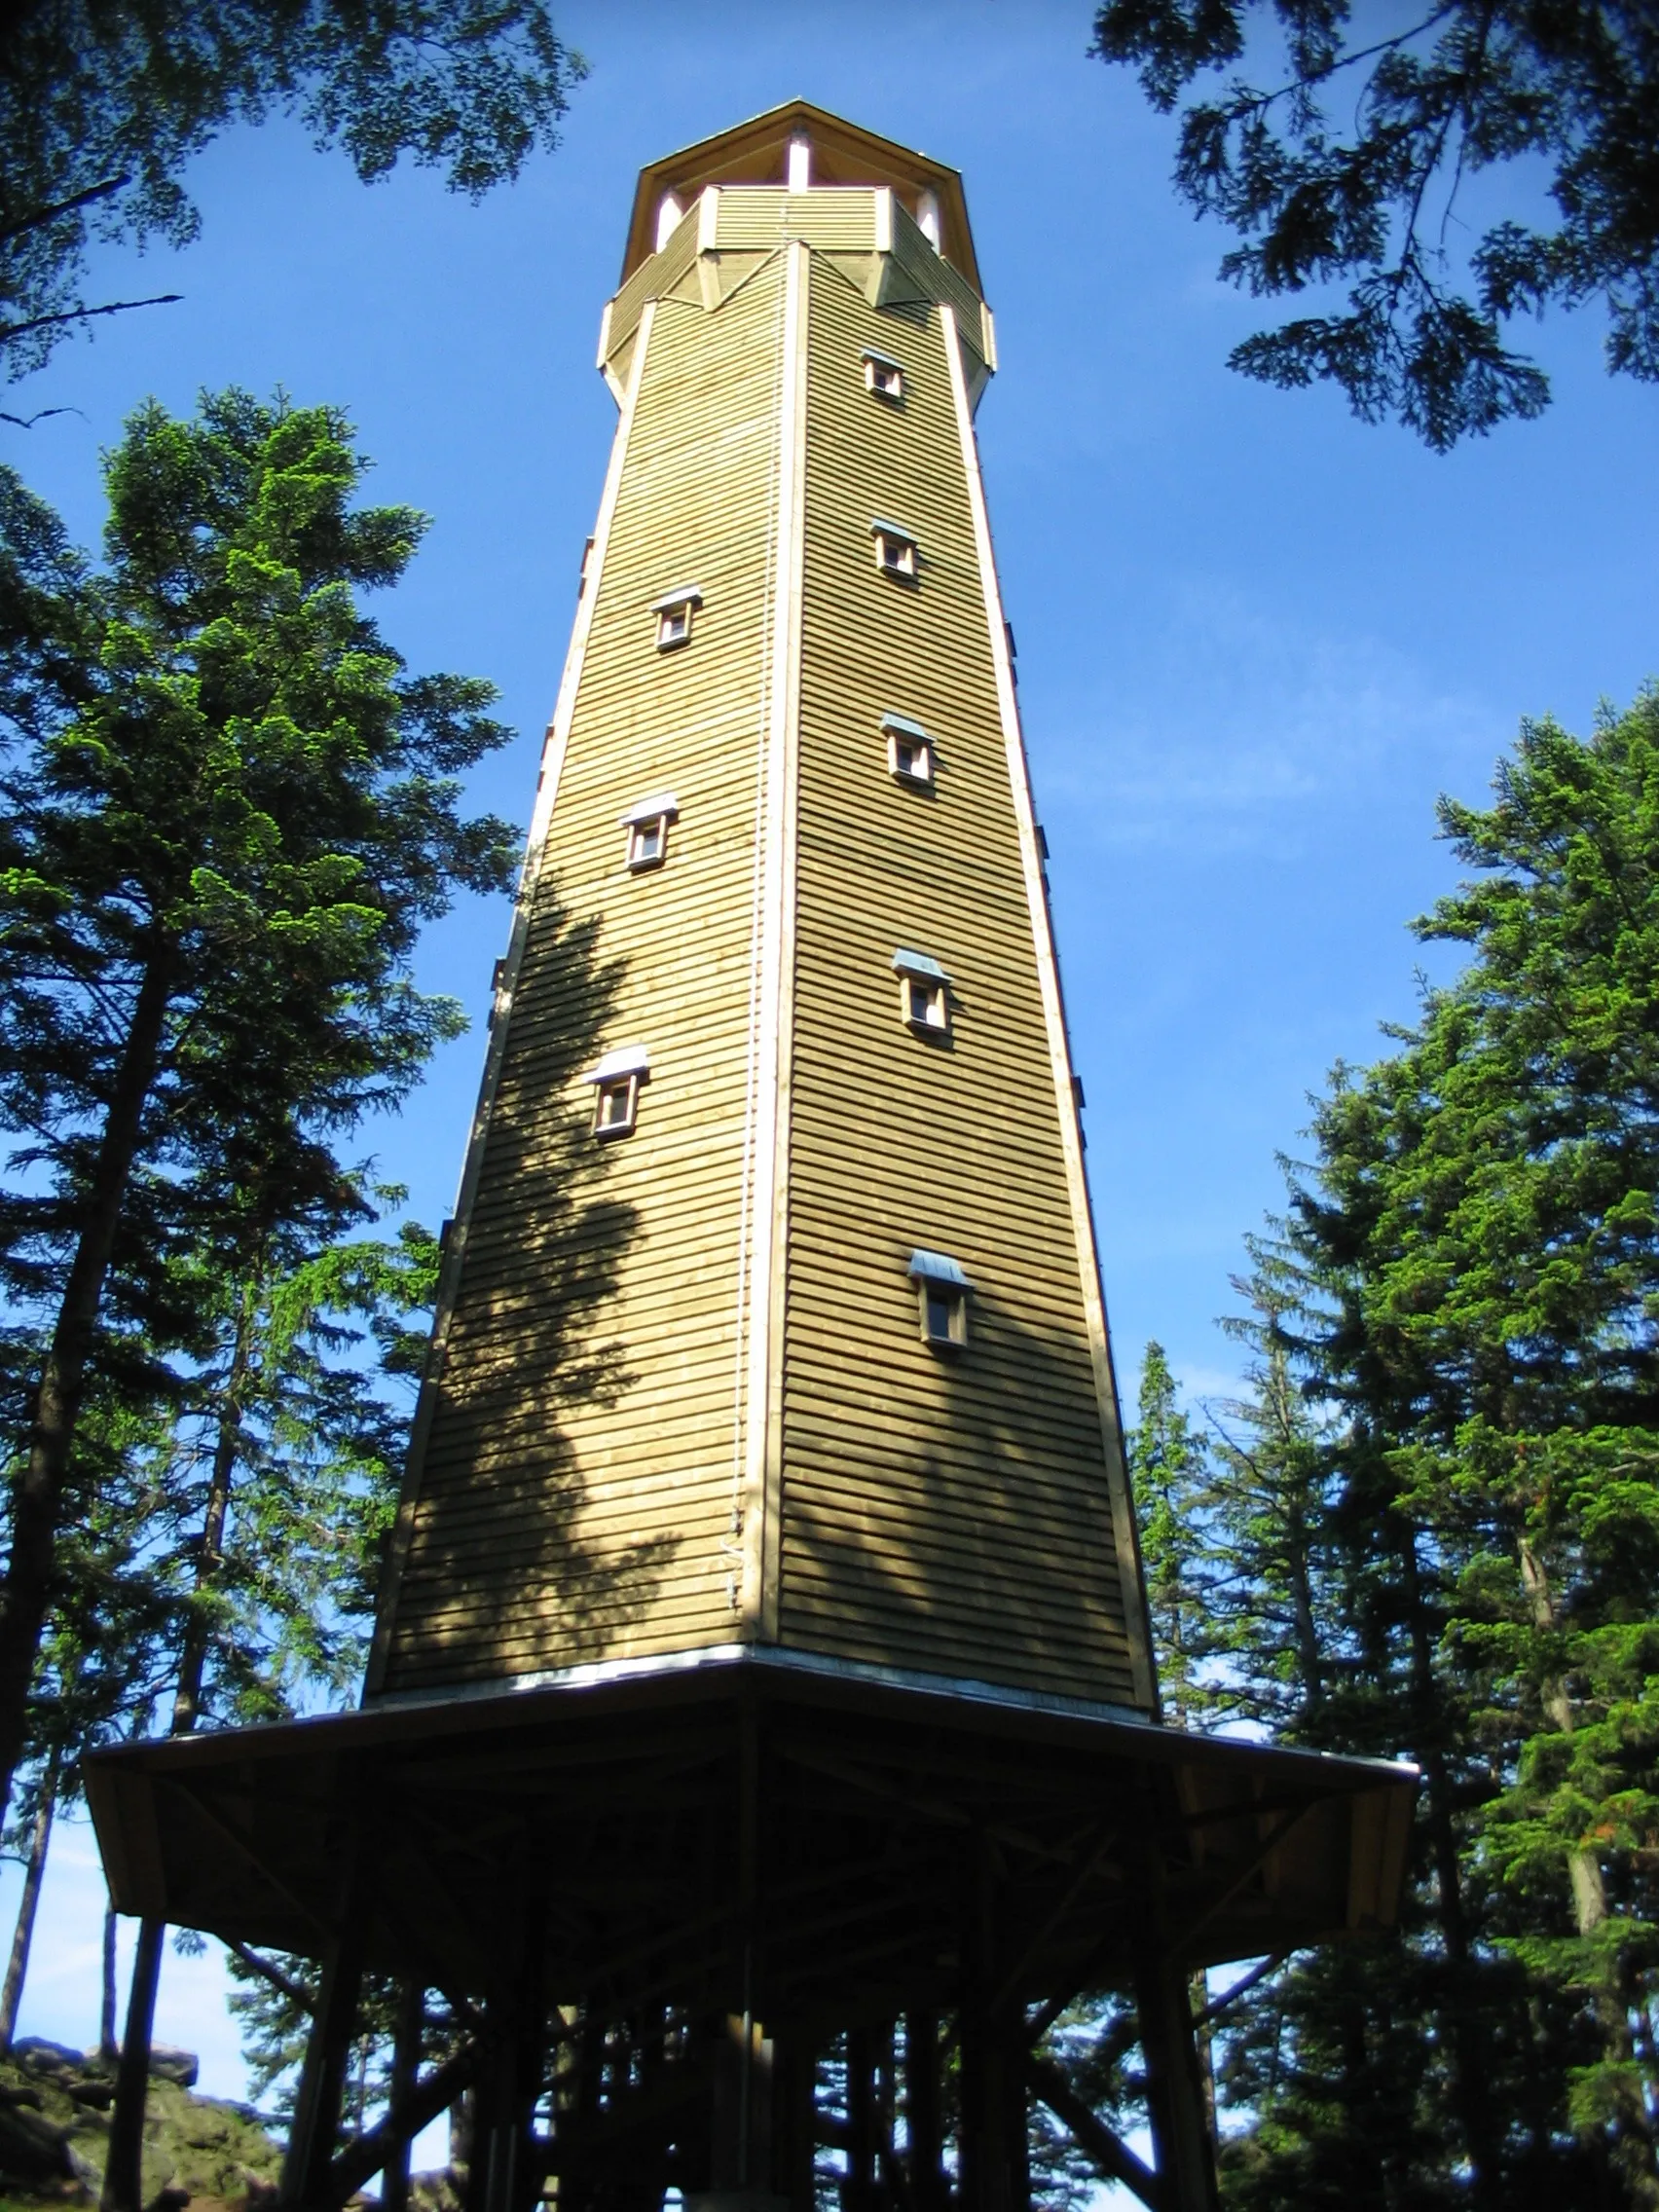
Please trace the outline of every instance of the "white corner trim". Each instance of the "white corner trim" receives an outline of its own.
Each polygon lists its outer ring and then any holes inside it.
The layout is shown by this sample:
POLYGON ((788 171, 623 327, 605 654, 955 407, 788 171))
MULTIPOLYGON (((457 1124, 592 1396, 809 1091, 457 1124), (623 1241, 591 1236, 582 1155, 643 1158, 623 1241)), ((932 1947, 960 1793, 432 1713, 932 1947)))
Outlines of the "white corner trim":
POLYGON ((741 1617, 746 1641, 771 1641, 776 1635, 780 1535, 782 1431, 781 1384, 788 1226, 789 1102, 795 893, 795 796, 804 545, 804 490, 809 248, 797 239, 787 246, 778 422, 776 534, 773 562, 757 1056, 748 1360, 745 1395, 741 1617))
POLYGON ((1102 1443, 1135 1692, 1150 1713, 1158 1709, 1143 1591, 1138 1539, 1123 1454, 1122 1425, 1067 1040, 1056 955, 1050 919, 1024 747, 959 332, 952 307, 940 305, 953 403, 967 484, 1010 780, 1018 827, 1026 899, 1030 913, 1102 1431, 1102 1443))
POLYGON ((502 964, 482 1080, 440 1274, 433 1332, 422 1381, 396 1519, 377 1604, 377 1618, 362 1693, 365 1701, 379 1693, 389 1660, 391 1634, 404 1567, 411 1544, 423 1472, 461 1276, 468 1222, 477 1194, 490 1120, 503 1065, 514 989, 522 964, 546 838, 566 755, 572 716, 613 521, 654 319, 655 302, 647 302, 643 312, 632 359, 629 382, 611 450, 596 526, 554 712, 545 734, 540 774, 514 907, 508 949, 502 964))

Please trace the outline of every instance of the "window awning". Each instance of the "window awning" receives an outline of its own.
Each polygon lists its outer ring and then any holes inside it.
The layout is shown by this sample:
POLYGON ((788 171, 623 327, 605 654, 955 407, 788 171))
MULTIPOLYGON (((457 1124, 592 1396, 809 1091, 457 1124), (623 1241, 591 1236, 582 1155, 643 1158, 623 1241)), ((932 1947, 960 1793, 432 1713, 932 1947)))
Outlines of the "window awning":
POLYGON ((679 810, 676 795, 671 792, 665 791, 651 794, 639 802, 619 818, 620 826, 628 827, 661 818, 677 819, 679 810))
POLYGON ((649 1072, 648 1052, 643 1045, 626 1045, 607 1053, 581 1079, 584 1083, 597 1084, 614 1081, 631 1075, 647 1076, 649 1072))
POLYGON ((936 1282, 963 1290, 971 1290, 973 1286, 959 1263, 948 1255, 918 1247, 912 1251, 907 1272, 909 1279, 936 1282))

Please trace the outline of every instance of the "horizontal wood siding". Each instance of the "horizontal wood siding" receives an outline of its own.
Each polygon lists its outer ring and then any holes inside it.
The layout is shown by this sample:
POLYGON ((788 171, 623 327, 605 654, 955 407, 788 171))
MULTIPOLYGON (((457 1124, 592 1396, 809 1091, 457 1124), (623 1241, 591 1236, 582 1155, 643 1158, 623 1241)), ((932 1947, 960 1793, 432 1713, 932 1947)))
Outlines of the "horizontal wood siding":
POLYGON ((929 297, 953 307, 965 341, 984 360, 991 358, 991 344, 985 324, 985 309, 975 286, 938 252, 906 209, 896 199, 893 211, 893 259, 929 297))
POLYGON ((733 1633, 734 1379, 750 1008, 757 756, 766 717, 765 674, 784 264, 777 257, 719 312, 664 300, 656 313, 545 853, 466 1244, 447 1363, 423 1473, 386 1687, 405 1691, 721 1641, 733 1633), (651 1056, 635 1135, 601 1146, 590 1134, 592 1090, 578 1079, 605 1050, 636 1042, 651 1056), (631 876, 618 816, 664 787, 680 801, 664 867, 631 876), (688 646, 659 654, 652 600, 691 583, 703 591, 688 646))
POLYGON ((876 309, 820 257, 811 283, 781 1590, 784 1641, 843 1656, 1124 1702, 1133 1698, 1091 1361, 1040 989, 965 482, 936 307, 876 309), (924 1346, 906 1261, 914 1245, 949 1252, 975 1282, 969 1351, 952 1362, 924 1346), (952 977, 949 1045, 921 1040, 903 1027, 891 957, 899 945, 932 954, 952 977), (901 788, 887 772, 880 718, 889 709, 922 721, 938 744, 935 792, 901 788), (880 516, 916 533, 920 579, 906 586, 875 570, 869 525, 880 516), (889 406, 865 390, 860 356, 866 346, 895 356, 906 369, 903 404, 889 406))
POLYGON ((697 259, 699 232, 698 210, 695 205, 682 217, 661 250, 643 263, 611 301, 607 335, 608 355, 612 358, 637 329, 646 302, 669 294, 697 259))

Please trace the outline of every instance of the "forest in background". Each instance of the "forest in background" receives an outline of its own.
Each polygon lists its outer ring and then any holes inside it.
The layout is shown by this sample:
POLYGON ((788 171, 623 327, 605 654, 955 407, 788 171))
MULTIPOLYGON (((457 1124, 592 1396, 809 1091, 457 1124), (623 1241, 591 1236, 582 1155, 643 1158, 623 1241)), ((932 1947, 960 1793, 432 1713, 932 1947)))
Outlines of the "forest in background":
MULTIPOLYGON (((1214 2014, 1207 2040, 1230 2206, 1659 2203, 1654 2157, 1659 1896, 1659 695, 1650 691, 1580 741, 1549 721, 1525 724, 1485 809, 1442 798, 1439 823, 1469 876, 1414 928, 1465 959, 1372 1066, 1336 1068, 1285 1174, 1285 1211, 1252 1238, 1227 1328, 1249 1363, 1244 1395, 1188 1413, 1158 1345, 1147 1349, 1130 1450, 1166 1712, 1187 1726, 1247 1728, 1309 1748, 1414 1759, 1423 1775, 1402 1936, 1276 1963, 1214 2014)), ((1081 2021, 1069 2061, 1082 2084, 1110 2095, 1097 2037, 1081 2021)))

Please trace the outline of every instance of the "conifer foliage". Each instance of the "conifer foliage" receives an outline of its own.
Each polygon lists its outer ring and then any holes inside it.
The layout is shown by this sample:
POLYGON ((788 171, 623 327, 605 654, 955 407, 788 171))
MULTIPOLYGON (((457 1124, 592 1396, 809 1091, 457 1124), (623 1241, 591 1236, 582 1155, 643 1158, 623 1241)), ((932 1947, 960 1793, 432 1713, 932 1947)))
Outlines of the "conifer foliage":
MULTIPOLYGON (((1211 1699, 1309 1744, 1417 1759, 1423 1775, 1407 1925, 1395 1945, 1317 1954, 1267 1977, 1224 2021, 1219 2059, 1228 2200, 1245 2205, 1655 2205, 1659 1972, 1659 695, 1649 693, 1581 742, 1549 721, 1526 725, 1485 809, 1443 801, 1440 824, 1471 877, 1414 926, 1421 939, 1466 948, 1463 972, 1423 994, 1418 1019, 1371 1068, 1339 1071, 1315 1111, 1310 1161, 1291 1169, 1288 1212, 1257 1245, 1243 1333, 1255 1352, 1249 1398, 1212 1415, 1212 1479, 1188 1488, 1172 1527, 1159 1487, 1141 1499, 1159 1625, 1202 1618, 1211 1699), (1165 1558, 1187 1582, 1181 1612, 1159 1591, 1165 1558)), ((1156 1353, 1147 1401, 1169 1433, 1168 1368, 1156 1353)), ((1172 1654, 1180 1680, 1194 1659, 1186 1633, 1172 1654)))
POLYGON ((505 824, 461 813, 457 776, 505 736, 482 681, 410 674, 361 606, 360 593, 394 583, 418 546, 424 519, 405 507, 352 504, 365 464, 340 413, 229 392, 205 396, 192 421, 141 407, 106 464, 110 512, 101 569, 72 551, 55 518, 11 476, 0 476, 0 1124, 15 1138, 14 1181, 0 1207, 0 1270, 21 1342, 38 1346, 0 1602, 0 1771, 8 1784, 25 1748, 28 1701, 47 1619, 61 1590, 61 1531, 88 1504, 83 1411, 95 1391, 173 1392, 272 1327, 272 1299, 369 1209, 336 1148, 368 1110, 399 1101, 459 1012, 415 990, 409 964, 419 930, 461 889, 503 888, 511 851, 505 824))

